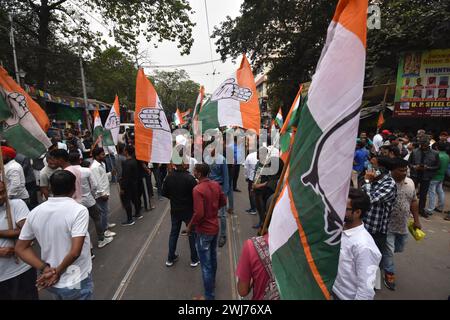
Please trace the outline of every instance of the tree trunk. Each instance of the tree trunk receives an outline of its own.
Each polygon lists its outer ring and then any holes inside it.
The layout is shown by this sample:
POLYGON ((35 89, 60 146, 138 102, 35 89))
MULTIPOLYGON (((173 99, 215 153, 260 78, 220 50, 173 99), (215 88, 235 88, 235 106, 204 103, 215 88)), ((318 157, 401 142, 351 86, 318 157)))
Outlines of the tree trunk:
POLYGON ((48 45, 50 33, 49 29, 50 15, 50 9, 48 5, 48 0, 41 0, 41 4, 39 12, 39 27, 38 38, 39 46, 38 53, 39 51, 38 60, 38 88, 45 90, 47 87, 47 70, 49 58, 49 52, 48 45))

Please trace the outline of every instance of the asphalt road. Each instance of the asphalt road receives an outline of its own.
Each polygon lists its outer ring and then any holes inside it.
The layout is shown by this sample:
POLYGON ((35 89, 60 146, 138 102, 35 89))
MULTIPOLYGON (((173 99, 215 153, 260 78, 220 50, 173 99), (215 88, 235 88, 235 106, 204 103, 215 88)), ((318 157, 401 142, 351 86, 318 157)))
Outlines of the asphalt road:
MULTIPOLYGON (((185 299, 189 300, 203 294, 202 280, 200 267, 191 268, 188 240, 187 236, 180 236, 177 251, 181 258, 170 268, 164 266, 167 256, 170 227, 170 211, 168 199, 159 200, 153 198, 156 209, 143 213, 145 217, 132 226, 121 226, 120 222, 125 219, 125 213, 120 204, 117 185, 112 185, 112 194, 110 202, 111 216, 110 221, 118 224, 113 230, 117 235, 112 243, 101 249, 94 248, 96 257, 93 261, 93 278, 95 286, 94 298, 104 300, 119 299, 167 299, 174 300, 185 299)), ((450 222, 443 220, 443 214, 437 214, 428 220, 422 219, 422 224, 427 235, 421 242, 416 242, 411 236, 404 252, 395 256, 397 272, 397 288, 395 292, 387 290, 382 284, 375 298, 381 300, 406 299, 446 299, 450 294, 450 222)), ((235 213, 228 216, 228 239, 224 248, 218 248, 218 267, 216 283, 216 299, 233 300, 239 299, 235 286, 235 268, 244 241, 255 234, 255 230, 251 226, 257 223, 258 217, 244 213, 249 206, 246 184, 242 176, 238 187, 243 191, 234 193, 235 213)), ((446 210, 450 210, 450 193, 448 189, 446 210)), ((45 291, 41 293, 41 299, 51 299, 45 291)), ((92 228, 91 239, 96 239, 92 228)))

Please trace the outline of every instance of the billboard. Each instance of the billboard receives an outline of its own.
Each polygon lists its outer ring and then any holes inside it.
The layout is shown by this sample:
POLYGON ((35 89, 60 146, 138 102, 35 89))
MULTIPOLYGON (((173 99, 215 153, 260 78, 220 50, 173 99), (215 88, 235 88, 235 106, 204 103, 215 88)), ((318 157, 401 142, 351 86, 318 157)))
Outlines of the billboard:
POLYGON ((440 49, 421 52, 409 52, 404 54, 400 59, 398 68, 394 114, 395 117, 450 117, 450 91, 449 87, 450 69, 450 49, 440 49))

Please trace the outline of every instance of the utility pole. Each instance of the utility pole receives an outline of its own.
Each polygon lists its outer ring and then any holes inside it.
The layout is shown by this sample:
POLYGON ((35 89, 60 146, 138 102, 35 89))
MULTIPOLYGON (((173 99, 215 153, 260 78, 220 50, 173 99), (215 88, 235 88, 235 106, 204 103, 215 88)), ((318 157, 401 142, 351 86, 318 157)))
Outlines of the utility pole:
POLYGON ((15 45, 14 33, 13 18, 11 14, 9 14, 9 18, 11 26, 10 37, 10 43, 13 49, 13 54, 15 71, 16 81, 19 85, 20 87, 20 83, 19 70, 17 60, 15 45))
POLYGON ((79 55, 80 68, 82 84, 83 92, 84 103, 85 107, 84 109, 85 113, 85 117, 88 130, 91 131, 91 126, 89 114, 88 110, 88 106, 87 93, 85 80, 83 64, 81 50, 81 38, 79 35, 78 39, 79 55))

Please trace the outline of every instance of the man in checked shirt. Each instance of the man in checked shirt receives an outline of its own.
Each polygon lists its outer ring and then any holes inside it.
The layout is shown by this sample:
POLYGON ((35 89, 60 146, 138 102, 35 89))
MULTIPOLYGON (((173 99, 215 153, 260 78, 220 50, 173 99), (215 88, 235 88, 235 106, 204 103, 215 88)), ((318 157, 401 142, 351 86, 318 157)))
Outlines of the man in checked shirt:
POLYGON ((365 181, 362 190, 366 192, 370 199, 371 207, 364 219, 364 223, 367 230, 372 236, 380 252, 384 252, 384 248, 386 244, 388 222, 397 196, 397 189, 396 184, 389 171, 391 168, 392 160, 388 158, 379 156, 371 159, 372 168, 367 170, 365 176, 365 181))

